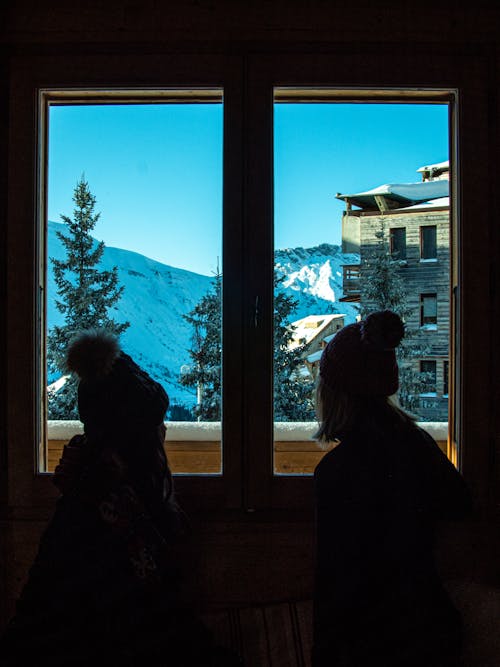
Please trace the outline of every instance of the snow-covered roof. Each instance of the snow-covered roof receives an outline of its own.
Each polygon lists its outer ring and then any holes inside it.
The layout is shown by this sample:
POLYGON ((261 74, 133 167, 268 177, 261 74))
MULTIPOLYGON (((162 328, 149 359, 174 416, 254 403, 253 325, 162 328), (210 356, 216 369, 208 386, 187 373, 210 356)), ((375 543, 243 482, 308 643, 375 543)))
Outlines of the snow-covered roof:
POLYGON ((392 184, 385 184, 364 192, 349 194, 345 194, 337 193, 336 198, 350 203, 361 208, 376 209, 378 208, 376 197, 382 197, 391 204, 391 208, 400 208, 406 205, 411 205, 448 196, 449 192, 449 180, 435 180, 414 183, 392 184))
POLYGON ((436 199, 419 203, 411 206, 405 207, 403 211, 412 210, 430 208, 445 207, 449 207, 449 197, 441 197, 436 199))
POLYGON ((291 348, 296 347, 301 344, 307 344, 315 338, 335 319, 345 318, 345 314, 325 314, 321 315, 310 315, 292 322, 292 326, 294 327, 293 336, 293 340, 290 346, 291 348))
POLYGON ((63 375, 55 381, 48 385, 47 389, 49 393, 55 393, 59 391, 65 384, 69 378, 71 376, 67 375, 63 375))
POLYGON ((425 171, 431 171, 429 172, 438 171, 443 171, 447 169, 449 169, 449 160, 445 161, 428 165, 421 167, 417 169, 417 172, 421 173, 425 171))
POLYGON ((321 349, 315 352, 310 354, 311 355, 307 355, 306 360, 307 362, 312 364, 320 360, 323 350, 321 349))

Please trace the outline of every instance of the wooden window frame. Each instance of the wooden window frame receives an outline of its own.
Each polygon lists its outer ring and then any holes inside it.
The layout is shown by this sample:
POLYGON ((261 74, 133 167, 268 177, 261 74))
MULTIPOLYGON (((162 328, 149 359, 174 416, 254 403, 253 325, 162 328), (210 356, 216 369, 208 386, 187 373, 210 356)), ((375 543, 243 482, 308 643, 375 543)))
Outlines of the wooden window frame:
MULTIPOLYGON (((48 475, 38 473, 35 451, 40 439, 39 418, 41 340, 38 335, 43 299, 37 221, 46 213, 36 194, 40 180, 38 90, 64 87, 130 89, 212 86, 224 88, 224 272, 226 281, 223 334, 226 342, 224 366, 224 478, 177 477, 177 491, 186 509, 237 508, 245 511, 269 509, 301 509, 312 505, 312 478, 273 475, 272 382, 273 216, 273 90, 278 87, 291 100, 300 100, 306 90, 314 90, 319 101, 334 92, 338 101, 449 101, 451 145, 451 265, 450 448, 458 448, 458 461, 479 503, 486 498, 490 451, 473 445, 489 441, 490 420, 486 418, 490 397, 489 369, 493 346, 477 293, 489 293, 489 268, 475 242, 477 233, 476 202, 482 201, 484 221, 491 219, 488 180, 475 178, 476 154, 488 155, 488 88, 484 84, 485 59, 444 55, 399 53, 397 69, 390 48, 382 52, 361 47, 357 49, 237 56, 163 54, 157 55, 120 54, 60 56, 14 56, 10 64, 9 155, 7 219, 7 379, 10 395, 7 410, 7 472, 5 492, 12 516, 22 516, 24 507, 49 509, 57 495, 48 475), (255 296, 259 296, 260 326, 254 327, 255 296), (461 406, 467 404, 467 420, 461 406)), ((487 247, 493 230, 486 224, 481 236, 487 247)))

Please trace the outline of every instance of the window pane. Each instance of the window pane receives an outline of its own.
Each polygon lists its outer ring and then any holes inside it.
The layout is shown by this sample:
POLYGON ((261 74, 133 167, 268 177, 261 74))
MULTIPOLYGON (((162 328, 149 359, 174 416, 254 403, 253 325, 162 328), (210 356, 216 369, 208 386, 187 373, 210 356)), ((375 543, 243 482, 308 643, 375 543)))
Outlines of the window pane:
POLYGON ((437 259, 437 249, 436 240, 437 230, 436 226, 426 226, 421 228, 421 259, 437 259))
POLYGON ((435 394, 436 390, 436 360, 422 360, 420 363, 420 370, 422 377, 422 381, 421 394, 425 395, 426 393, 435 394))
POLYGON ((443 395, 447 396, 448 395, 449 375, 449 363, 448 361, 444 361, 443 366, 443 395))
POLYGON ((385 104, 381 103, 307 102, 307 90, 301 103, 275 101, 274 114, 275 218, 275 355, 274 360, 275 474, 312 473, 323 452, 311 438, 317 427, 314 402, 314 389, 322 350, 340 328, 382 307, 396 310, 406 322, 407 334, 399 352, 400 378, 399 402, 422 421, 437 421, 447 425, 447 399, 440 395, 421 397, 429 387, 428 377, 422 375, 420 361, 423 355, 435 362, 448 357, 449 317, 449 216, 448 107, 444 104, 385 104), (440 263, 421 264, 421 228, 435 231, 425 231, 426 252, 436 255, 436 239, 439 234, 440 263), (440 318, 439 330, 420 330, 423 309, 427 318, 440 318), (433 298, 420 302, 421 293, 433 298))
POLYGON ((437 294, 422 294, 421 297, 421 326, 429 325, 433 325, 437 324, 437 294))
POLYGON ((79 428, 74 379, 61 366, 61 353, 76 329, 105 326, 119 335, 122 349, 167 390, 171 402, 167 415, 167 452, 174 473, 221 473, 221 409, 222 177, 222 91, 218 91, 211 103, 161 103, 152 99, 150 104, 49 104, 47 263, 47 354, 49 470, 57 463, 60 446, 79 428))
POLYGON ((393 259, 398 260, 406 260, 406 228, 394 228, 390 230, 390 243, 391 255, 393 259))

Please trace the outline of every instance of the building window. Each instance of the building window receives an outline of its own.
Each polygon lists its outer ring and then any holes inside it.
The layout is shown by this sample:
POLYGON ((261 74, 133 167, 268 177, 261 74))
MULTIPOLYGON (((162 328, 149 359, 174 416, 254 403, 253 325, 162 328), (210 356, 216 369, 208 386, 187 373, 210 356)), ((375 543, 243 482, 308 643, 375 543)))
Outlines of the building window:
POLYGON ((443 365, 443 396, 448 396, 449 390, 449 362, 444 360, 443 365))
POLYGON ((431 226, 422 226, 420 229, 420 256, 421 260, 437 260, 437 227, 433 225, 431 226))
POLYGON ((421 395, 436 395, 436 360, 420 360, 420 372, 421 376, 422 388, 421 395))
POLYGON ((402 227, 396 228, 390 228, 390 247, 391 257, 395 260, 406 260, 406 228, 402 227))
POLYGON ((437 327, 437 297, 436 293, 420 294, 420 327, 433 328, 437 327))

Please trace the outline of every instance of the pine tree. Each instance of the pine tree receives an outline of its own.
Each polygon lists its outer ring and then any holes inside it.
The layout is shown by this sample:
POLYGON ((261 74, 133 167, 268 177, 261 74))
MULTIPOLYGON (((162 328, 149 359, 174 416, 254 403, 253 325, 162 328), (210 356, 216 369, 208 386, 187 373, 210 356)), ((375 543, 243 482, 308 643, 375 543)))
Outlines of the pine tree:
MULTIPOLYGON (((64 366, 64 357, 69 342, 79 330, 94 328, 103 328, 114 334, 119 335, 129 326, 128 322, 118 323, 108 315, 108 311, 115 306, 120 298, 124 288, 118 284, 118 270, 116 266, 109 271, 97 269, 105 248, 104 241, 96 243, 91 234, 101 215, 94 212, 96 200, 83 176, 75 186, 73 197, 75 205, 72 219, 65 215, 60 215, 67 228, 67 234, 60 231, 56 232, 66 251, 65 260, 51 259, 57 290, 56 308, 64 315, 64 324, 52 328, 48 334, 47 347, 48 372, 64 374, 66 370, 64 366)), ((58 391, 48 391, 48 413, 50 419, 77 419, 77 380, 71 376, 58 391)))
MULTIPOLYGON (((189 351, 192 363, 180 376, 180 384, 197 389, 197 404, 193 410, 198 421, 219 421, 221 417, 221 383, 222 277, 218 271, 210 288, 193 310, 183 317, 192 325, 191 349, 189 351)), ((276 421, 300 421, 314 419, 313 395, 313 383, 302 376, 300 372, 304 362, 301 357, 302 347, 290 349, 289 345, 293 338, 293 328, 290 323, 290 318, 297 305, 297 301, 283 292, 280 288, 283 278, 279 278, 275 272, 274 348, 274 395, 275 417, 276 421)))
POLYGON ((361 265, 361 314, 363 318, 373 311, 389 309, 397 313, 406 324, 405 336, 396 350, 399 368, 400 385, 398 395, 401 406, 415 415, 419 408, 419 395, 423 390, 427 378, 415 368, 415 360, 427 352, 427 346, 419 330, 409 326, 414 310, 408 303, 406 286, 401 271, 402 261, 391 255, 389 242, 387 238, 384 221, 381 219, 379 229, 375 234, 377 241, 372 250, 366 253, 361 265))
POLYGON ((315 414, 313 399, 313 393, 314 383, 300 373, 304 365, 302 357, 303 345, 291 349, 290 344, 293 340, 294 328, 290 321, 293 313, 298 305, 298 301, 284 293, 281 287, 285 277, 278 277, 275 270, 274 279, 274 421, 309 421, 313 419, 315 414))
POLYGON ((199 421, 221 421, 221 391, 222 357, 222 278, 218 268, 209 290, 201 299, 194 309, 182 317, 192 326, 191 350, 188 350, 193 363, 180 375, 180 383, 185 386, 195 388, 197 392, 197 404, 194 409, 195 418, 199 421))

